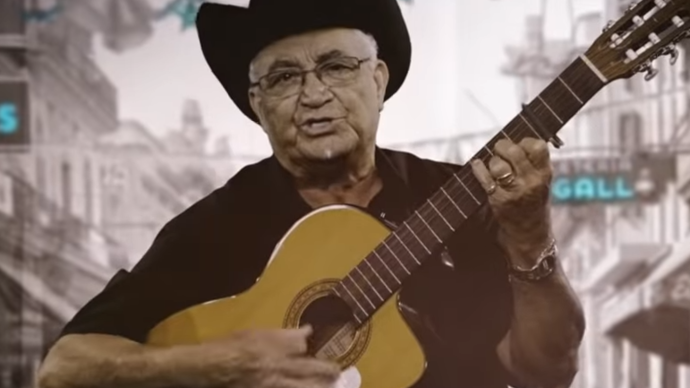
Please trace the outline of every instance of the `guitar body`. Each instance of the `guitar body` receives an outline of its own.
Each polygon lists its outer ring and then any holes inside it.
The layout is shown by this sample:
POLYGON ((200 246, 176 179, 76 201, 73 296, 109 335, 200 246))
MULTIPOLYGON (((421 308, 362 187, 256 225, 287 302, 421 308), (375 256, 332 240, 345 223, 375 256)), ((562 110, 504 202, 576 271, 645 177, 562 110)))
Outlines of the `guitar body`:
POLYGON ((269 264, 257 283, 247 291, 236 296, 213 301, 181 311, 158 324, 149 334, 148 344, 166 346, 196 343, 226 337, 237 331, 267 328, 295 328, 307 322, 314 325, 316 335, 321 327, 328 334, 329 342, 317 355, 338 362, 344 370, 338 388, 406 388, 412 386, 423 374, 426 364, 422 348, 397 308, 397 294, 390 298, 369 321, 358 327, 343 323, 352 311, 330 291, 335 282, 343 278, 390 233, 389 229, 375 218, 355 208, 337 205, 316 210, 298 221, 277 246, 269 264), (338 322, 328 321, 334 317, 340 317, 338 322))

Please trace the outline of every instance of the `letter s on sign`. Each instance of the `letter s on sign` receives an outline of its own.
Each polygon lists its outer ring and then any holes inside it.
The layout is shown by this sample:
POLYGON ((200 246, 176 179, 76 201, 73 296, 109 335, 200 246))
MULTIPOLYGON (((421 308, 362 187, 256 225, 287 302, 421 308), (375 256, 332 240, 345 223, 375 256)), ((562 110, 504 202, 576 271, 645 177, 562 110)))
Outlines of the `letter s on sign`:
POLYGON ((0 134, 11 134, 17 131, 19 127, 19 119, 16 105, 12 103, 2 103, 0 106, 0 134))

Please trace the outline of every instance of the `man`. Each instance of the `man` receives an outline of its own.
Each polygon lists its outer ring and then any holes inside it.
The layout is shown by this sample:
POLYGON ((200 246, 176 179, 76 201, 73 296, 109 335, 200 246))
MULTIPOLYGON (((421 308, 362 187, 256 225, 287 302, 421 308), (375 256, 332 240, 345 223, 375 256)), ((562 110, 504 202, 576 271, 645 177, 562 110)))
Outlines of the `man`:
MULTIPOLYGON (((265 130, 275 155, 238 172, 229 182, 168 223, 140 262, 129 273, 122 271, 69 323, 41 366, 41 388, 96 387, 243 387, 262 388, 333 387, 340 369, 328 361, 304 357, 309 329, 248 331, 217 342, 157 349, 144 344, 147 332, 169 315, 199 303, 238 294, 250 288, 263 271, 276 244, 294 223, 316 207, 339 203, 358 205, 392 225, 401 222, 460 167, 421 159, 406 153, 377 148, 375 142, 380 113, 385 103, 401 86, 410 65, 410 39, 396 0, 253 0, 248 9, 218 4, 204 4, 199 11, 197 26, 203 51, 209 65, 238 107, 265 130)), ((499 141, 489 162, 474 161, 471 169, 488 194, 488 203, 459 229, 442 256, 426 264, 407 281, 401 292, 401 310, 425 348, 428 366, 418 388, 567 387, 577 371, 577 351, 584 328, 582 311, 558 263, 549 222, 548 187, 551 173, 547 145, 536 138, 519 142, 499 141)))

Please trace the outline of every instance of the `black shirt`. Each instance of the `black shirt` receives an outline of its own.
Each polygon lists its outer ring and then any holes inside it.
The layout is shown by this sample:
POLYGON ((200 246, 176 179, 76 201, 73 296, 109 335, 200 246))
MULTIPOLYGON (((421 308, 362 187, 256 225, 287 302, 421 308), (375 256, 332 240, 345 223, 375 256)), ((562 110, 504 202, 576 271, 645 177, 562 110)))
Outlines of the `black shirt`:
MULTIPOLYGON (((241 170, 225 184, 167 223, 160 232, 147 252, 131 271, 119 271, 101 293, 87 303, 65 327, 62 335, 73 333, 95 333, 116 335, 143 343, 148 331, 171 314, 200 303, 237 294, 251 287, 264 269, 275 246, 292 225, 311 210, 295 189, 287 172, 273 156, 241 170)), ((482 207, 457 233, 447 247, 448 254, 428 262, 408 279, 400 292, 401 310, 425 349, 428 363, 424 377, 415 388, 490 388, 507 386, 508 378, 496 355, 496 346, 507 332, 512 314, 512 295, 508 280, 506 260, 495 240, 496 226, 487 207, 482 207)), ((384 186, 366 210, 393 223, 399 223, 444 183, 459 166, 419 158, 407 153, 377 148, 376 164, 384 186)))

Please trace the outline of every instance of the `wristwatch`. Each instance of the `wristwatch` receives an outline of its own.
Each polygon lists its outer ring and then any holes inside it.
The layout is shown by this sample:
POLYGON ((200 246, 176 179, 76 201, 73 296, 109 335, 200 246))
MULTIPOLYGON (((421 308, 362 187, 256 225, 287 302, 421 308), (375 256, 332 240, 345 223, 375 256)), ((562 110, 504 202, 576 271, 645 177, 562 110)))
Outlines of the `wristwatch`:
POLYGON ((540 255, 537 261, 537 264, 531 268, 527 269, 520 268, 516 266, 511 266, 510 273, 511 277, 521 281, 532 282, 537 282, 551 275, 555 269, 558 251, 555 240, 553 240, 550 244, 540 255))

